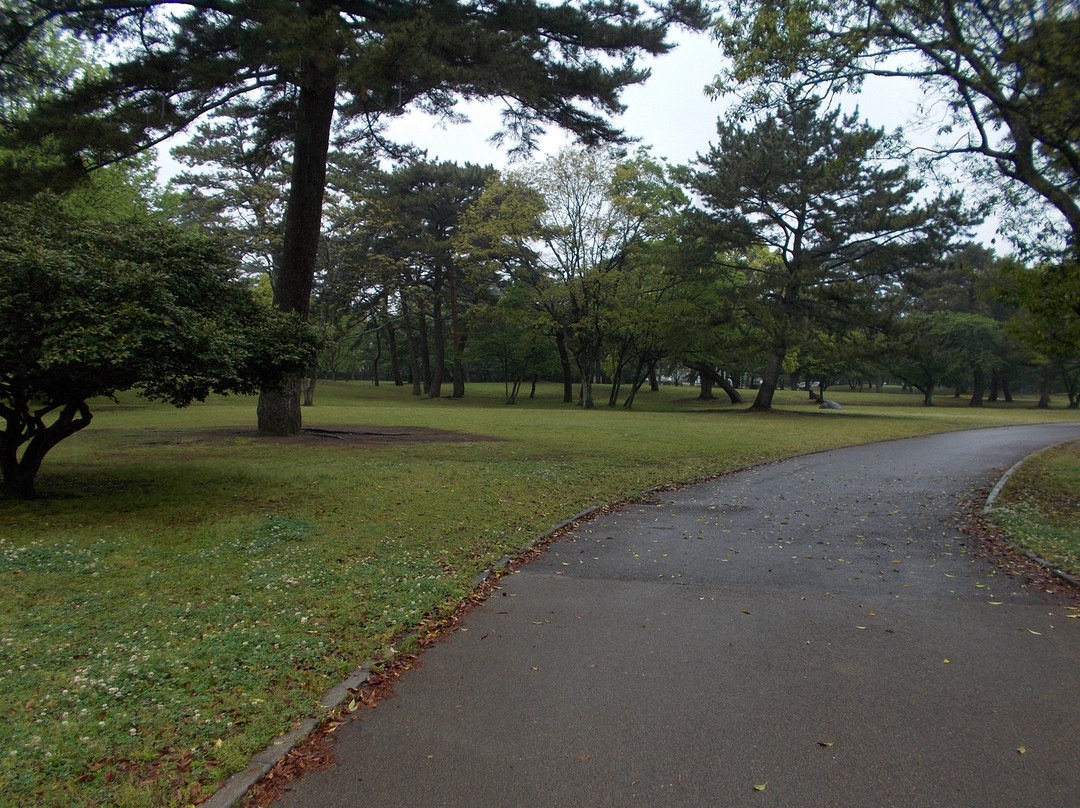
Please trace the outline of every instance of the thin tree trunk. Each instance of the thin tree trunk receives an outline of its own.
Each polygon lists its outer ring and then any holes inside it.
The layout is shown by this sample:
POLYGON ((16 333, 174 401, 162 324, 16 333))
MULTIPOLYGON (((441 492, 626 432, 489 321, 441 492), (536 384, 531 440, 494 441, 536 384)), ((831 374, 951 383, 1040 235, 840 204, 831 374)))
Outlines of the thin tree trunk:
POLYGON ((1040 397, 1036 406, 1040 409, 1046 409, 1050 408, 1051 396, 1052 366, 1048 365, 1044 373, 1040 393, 1040 397))
POLYGON ((408 353, 410 377, 412 385, 412 396, 421 396, 420 373, 417 363, 417 354, 411 318, 406 296, 403 292, 401 296, 402 314, 406 337, 406 345, 408 353))
POLYGON ((380 329, 376 329, 375 333, 376 349, 372 364, 373 366, 373 380, 374 386, 378 387, 380 382, 379 377, 379 367, 382 354, 382 342, 380 334, 380 329))
POLYGON ((434 344, 434 355, 428 392, 430 398, 440 398, 446 358, 445 327, 442 305, 441 281, 436 285, 432 303, 432 336, 434 344))
POLYGON ((556 332, 556 342, 559 355, 564 388, 563 403, 573 403, 573 387, 572 370, 564 332, 560 330, 556 332))
POLYGON ((392 369, 393 379, 395 386, 403 386, 404 382, 397 342, 396 330, 391 320, 387 317, 384 322, 386 326, 388 347, 392 369))
POLYGON ((450 266, 448 273, 452 345, 452 378, 453 386, 452 397, 456 399, 464 398, 465 392, 465 386, 464 367, 462 357, 465 339, 463 322, 459 312, 456 276, 457 272, 455 266, 450 266))

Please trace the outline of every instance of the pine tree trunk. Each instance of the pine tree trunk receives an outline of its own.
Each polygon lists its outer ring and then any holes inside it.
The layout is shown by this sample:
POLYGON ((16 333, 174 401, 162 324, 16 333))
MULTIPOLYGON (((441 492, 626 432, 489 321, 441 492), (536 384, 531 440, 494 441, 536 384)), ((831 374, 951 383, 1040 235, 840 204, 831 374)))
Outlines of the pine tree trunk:
POLYGON ((758 391, 750 410, 757 411, 771 411, 773 398, 778 385, 786 352, 783 348, 774 350, 770 357, 758 391))
POLYGON ((260 434, 282 436, 298 434, 301 426, 300 398, 301 394, 302 376, 293 376, 284 380, 281 388, 264 389, 259 396, 257 406, 257 414, 258 430, 260 434))
POLYGON ((442 302, 442 284, 440 280, 435 284, 432 308, 432 336, 434 343, 434 354, 431 372, 428 394, 430 398, 440 398, 442 382, 444 377, 446 356, 445 329, 442 302))
POLYGON ((392 371, 393 379, 395 386, 403 386, 404 380, 400 360, 397 342, 396 330, 388 317, 385 321, 386 326, 388 347, 392 371))
POLYGON ((973 377, 973 388, 971 397, 969 403, 969 407, 982 407, 985 393, 986 381, 986 376, 984 370, 979 367, 975 367, 973 377))
MULTIPOLYGON (((286 312, 296 312, 306 318, 309 308, 320 234, 328 148, 335 107, 337 83, 337 61, 332 59, 311 59, 302 64, 300 71, 292 171, 283 232, 281 259, 274 287, 274 306, 286 312)), ((299 433, 302 424, 299 403, 300 381, 298 377, 287 380, 283 387, 261 391, 257 408, 258 430, 263 435, 293 435, 299 433)))

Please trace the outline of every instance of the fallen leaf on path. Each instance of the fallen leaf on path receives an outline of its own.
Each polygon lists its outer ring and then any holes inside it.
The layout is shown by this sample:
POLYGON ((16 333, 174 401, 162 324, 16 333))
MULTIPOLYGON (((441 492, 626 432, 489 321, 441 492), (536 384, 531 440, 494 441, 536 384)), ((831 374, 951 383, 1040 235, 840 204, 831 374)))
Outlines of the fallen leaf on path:
POLYGON ((1026 753, 1026 747, 1022 746, 1020 746, 1016 751, 1021 755, 1026 753))
POLYGON ((1029 629, 1028 628, 1029 633, 1033 634, 1034 635, 1041 636, 1043 635, 1039 632, 1029 629))
POLYGON ((819 741, 818 744, 819 746, 827 748, 833 746, 833 742, 819 741))
POLYGON ((768 782, 763 784, 755 784, 753 787, 754 790, 759 792, 763 791, 767 788, 768 782))

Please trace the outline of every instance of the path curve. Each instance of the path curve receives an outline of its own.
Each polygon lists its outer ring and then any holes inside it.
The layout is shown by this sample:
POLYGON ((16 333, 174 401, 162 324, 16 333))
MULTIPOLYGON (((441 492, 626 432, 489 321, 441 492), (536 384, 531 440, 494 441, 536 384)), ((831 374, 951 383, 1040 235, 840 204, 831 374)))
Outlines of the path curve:
POLYGON ((587 522, 502 584, 450 640, 425 652, 420 668, 401 677, 394 697, 336 731, 339 765, 291 785, 286 808, 372 805, 471 808, 478 806, 789 806, 793 808, 1076 805, 1080 799, 1080 621, 1065 599, 1026 588, 975 553, 957 526, 957 514, 1020 458, 1040 447, 1080 437, 1080 422, 967 431, 818 453, 725 476, 587 522))

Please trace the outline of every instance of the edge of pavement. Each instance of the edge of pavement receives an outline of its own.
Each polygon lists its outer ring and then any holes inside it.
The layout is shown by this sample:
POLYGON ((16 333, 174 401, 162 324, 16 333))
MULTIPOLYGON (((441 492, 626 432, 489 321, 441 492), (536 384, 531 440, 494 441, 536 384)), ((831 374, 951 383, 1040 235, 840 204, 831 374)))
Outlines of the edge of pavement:
MULTIPOLYGON (((254 755, 244 769, 231 775, 217 791, 199 805, 203 808, 233 808, 257 782, 272 770, 277 762, 317 729, 328 716, 348 704, 355 692, 365 684, 375 669, 376 660, 366 660, 348 676, 326 692, 319 701, 317 713, 306 717, 282 734, 273 739, 268 745, 254 755)), ((473 583, 474 589, 510 565, 513 561, 572 525, 593 515, 604 506, 594 505, 583 510, 566 520, 526 541, 513 555, 504 555, 489 568, 478 574, 473 583)))
MULTIPOLYGON (((982 515, 987 516, 992 512, 994 504, 1004 487, 1015 473, 1024 465, 1032 459, 1041 454, 1074 441, 1068 440, 1060 443, 1044 447, 1029 454, 1015 463, 1005 472, 988 494, 982 510, 982 515)), ((1006 543, 1017 553, 1040 565, 1053 575, 1076 587, 1080 587, 1080 578, 1055 566, 1034 552, 1023 548, 1003 536, 1006 543)))
MULTIPOLYGON (((198 804, 202 808, 234 808, 253 786, 272 770, 279 760, 289 753, 302 741, 316 731, 326 718, 347 705, 355 693, 368 681, 375 669, 377 660, 366 660, 341 682, 330 689, 320 699, 317 713, 304 718, 287 731, 273 739, 267 746, 252 756, 246 768, 232 775, 208 799, 198 804)), ((509 566, 514 561, 571 526, 594 515, 606 506, 595 505, 585 509, 547 530, 532 537, 512 554, 504 555, 489 568, 479 573, 473 583, 474 589, 509 566)), ((981 513, 985 516, 991 512, 993 504, 1008 481, 1023 464, 1039 454, 1072 441, 1068 440, 1035 451, 1018 461, 1003 474, 988 494, 981 513)), ((1080 579, 1055 567, 1031 551, 1024 550, 1008 542, 1014 551, 1041 565, 1054 575, 1079 588, 1080 579)), ((661 485, 640 493, 639 498, 671 489, 671 485, 661 485)), ((717 475, 710 475, 702 479, 710 479, 717 475)))

